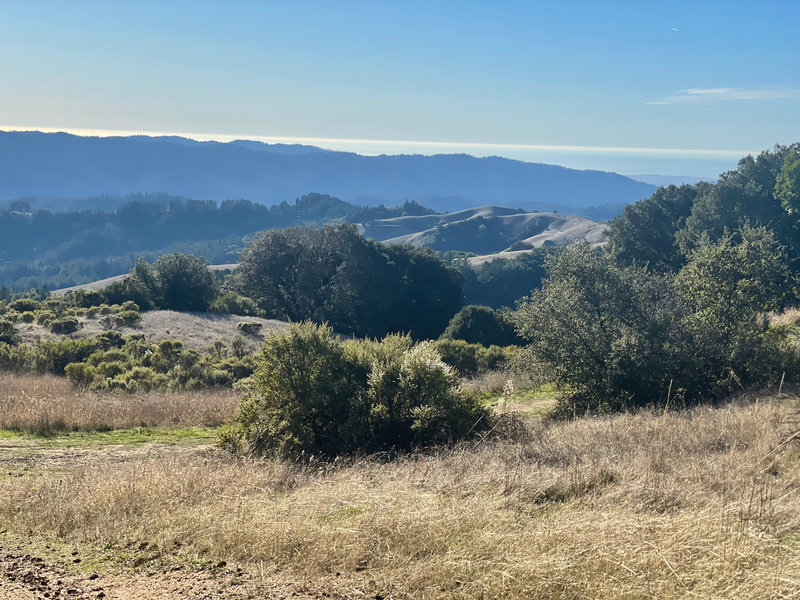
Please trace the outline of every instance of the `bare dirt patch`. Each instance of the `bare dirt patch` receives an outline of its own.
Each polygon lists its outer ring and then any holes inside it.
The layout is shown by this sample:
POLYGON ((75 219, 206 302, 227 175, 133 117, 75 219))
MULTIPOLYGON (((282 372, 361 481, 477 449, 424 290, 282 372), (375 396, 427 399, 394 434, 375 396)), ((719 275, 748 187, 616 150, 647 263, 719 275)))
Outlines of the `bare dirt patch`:
MULTIPOLYGON (((174 600, 185 599, 208 600, 230 600, 256 597, 253 584, 240 576, 242 572, 230 571, 219 568, 212 571, 177 569, 167 574, 151 572, 134 577, 127 575, 89 572, 68 568, 62 563, 29 554, 27 544, 5 545, 0 535, 0 596, 5 600, 174 600)), ((81 561, 76 550, 71 557, 63 557, 74 566, 81 561)), ((276 597, 260 595, 259 598, 276 597)))

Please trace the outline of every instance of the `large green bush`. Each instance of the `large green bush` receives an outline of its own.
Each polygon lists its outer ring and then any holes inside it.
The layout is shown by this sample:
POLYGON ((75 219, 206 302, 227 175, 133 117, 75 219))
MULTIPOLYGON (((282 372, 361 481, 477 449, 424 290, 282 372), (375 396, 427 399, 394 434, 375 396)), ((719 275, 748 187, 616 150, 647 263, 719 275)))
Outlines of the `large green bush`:
POLYGON ((778 305, 787 274, 779 248, 770 232, 762 228, 744 228, 735 236, 725 236, 719 243, 707 245, 696 252, 674 280, 671 275, 659 275, 640 267, 620 267, 610 255, 583 245, 568 248, 548 263, 549 276, 543 287, 520 305, 515 318, 520 331, 528 340, 536 367, 544 366, 547 372, 566 392, 562 407, 567 413, 604 412, 648 405, 664 405, 668 402, 693 403, 722 397, 734 389, 780 377, 783 371, 796 371, 794 356, 779 334, 769 330, 762 311, 778 305))
POLYGON ((510 321, 504 312, 495 310, 486 306, 470 305, 464 307, 457 313, 453 317, 441 337, 445 339, 463 340, 469 343, 480 344, 487 346, 504 346, 522 344, 523 340, 519 337, 510 321))
POLYGON ((414 345, 409 336, 390 336, 379 342, 365 341, 341 342, 333 336, 329 327, 304 323, 294 325, 284 332, 272 336, 264 344, 249 392, 241 407, 235 423, 223 433, 220 442, 223 447, 255 454, 275 454, 297 458, 313 456, 333 457, 341 454, 391 449, 406 449, 453 441, 484 430, 489 426, 489 415, 476 401, 462 392, 455 372, 444 364, 430 342, 414 345))
POLYGON ((28 311, 36 311, 41 307, 41 303, 37 300, 32 298, 20 298, 13 301, 9 304, 9 308, 16 311, 20 313, 28 311))

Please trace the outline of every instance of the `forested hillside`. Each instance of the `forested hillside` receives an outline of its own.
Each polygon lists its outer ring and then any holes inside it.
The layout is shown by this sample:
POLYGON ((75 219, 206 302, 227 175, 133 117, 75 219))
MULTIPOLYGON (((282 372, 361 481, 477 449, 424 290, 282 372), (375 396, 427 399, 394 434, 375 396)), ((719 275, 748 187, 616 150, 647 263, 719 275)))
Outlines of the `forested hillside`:
MULTIPOLYGON (((359 206, 322 194, 309 194, 295 201, 267 207, 244 200, 221 202, 192 200, 162 195, 130 195, 114 210, 55 212, 34 208, 29 201, 15 201, 5 210, 0 210, 0 236, 5 242, 0 248, 0 284, 19 292, 40 286, 57 289, 120 275, 131 269, 137 257, 152 261, 161 255, 178 251, 202 256, 213 264, 237 263, 239 252, 257 231, 300 225, 319 226, 327 223, 354 222, 367 237, 395 244, 409 243, 434 249, 471 253, 480 264, 499 257, 511 258, 518 252, 484 255, 508 250, 527 251, 536 247, 561 245, 580 239, 602 244, 605 225, 584 218, 548 213, 526 213, 519 209, 486 206, 453 213, 439 213, 410 201, 392 208, 359 206)), ((516 297, 505 297, 503 304, 510 305, 516 297)), ((524 280, 523 285, 534 285, 539 282, 524 280)))
POLYGON ((301 224, 316 225, 339 221, 363 222, 400 216, 429 214, 434 212, 411 201, 394 208, 357 206, 326 195, 309 193, 291 204, 285 202, 269 207, 243 200, 230 200, 220 203, 161 195, 130 195, 114 210, 59 212, 36 210, 26 201, 16 201, 0 213, 0 284, 22 290, 45 285, 52 289, 93 281, 124 273, 131 269, 137 256, 152 260, 165 253, 180 251, 203 256, 214 265, 236 262, 240 251, 256 231, 301 224))

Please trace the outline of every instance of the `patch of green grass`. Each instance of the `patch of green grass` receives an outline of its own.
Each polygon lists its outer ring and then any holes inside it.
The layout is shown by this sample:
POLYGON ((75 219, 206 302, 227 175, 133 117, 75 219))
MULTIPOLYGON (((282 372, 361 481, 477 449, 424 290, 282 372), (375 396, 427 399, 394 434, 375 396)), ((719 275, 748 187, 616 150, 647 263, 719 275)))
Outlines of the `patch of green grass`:
POLYGON ((481 400, 485 405, 498 406, 503 405, 516 409, 528 416, 538 416, 546 413, 548 409, 552 407, 559 396, 559 392, 555 384, 549 383, 535 388, 523 389, 518 389, 509 395, 498 392, 493 393, 487 392, 483 394, 481 400))
POLYGON ((133 446, 153 443, 166 444, 189 444, 206 442, 211 443, 216 440, 218 428, 204 427, 180 428, 174 429, 141 427, 130 429, 122 429, 106 431, 67 431, 45 436, 38 436, 30 433, 5 430, 0 430, 0 439, 19 439, 36 440, 37 444, 43 447, 63 447, 105 445, 124 445, 133 446))
POLYGON ((367 509, 361 506, 349 505, 340 509, 330 512, 318 515, 319 520, 324 523, 329 523, 349 519, 364 513, 367 509))

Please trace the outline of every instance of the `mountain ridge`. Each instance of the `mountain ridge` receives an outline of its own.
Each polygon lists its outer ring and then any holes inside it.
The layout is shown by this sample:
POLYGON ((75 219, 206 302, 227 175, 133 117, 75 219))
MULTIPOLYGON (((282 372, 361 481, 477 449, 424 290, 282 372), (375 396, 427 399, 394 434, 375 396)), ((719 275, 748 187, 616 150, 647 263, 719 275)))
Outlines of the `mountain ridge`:
POLYGON ((267 205, 297 198, 315 190, 361 204, 410 200, 424 201, 432 209, 449 211, 492 203, 526 209, 579 209, 603 205, 631 203, 651 195, 656 188, 615 173, 570 169, 565 167, 494 157, 479 157, 463 154, 365 156, 349 152, 330 151, 311 146, 279 144, 272 145, 250 140, 227 142, 201 142, 177 136, 83 137, 65 133, 17 132, 0 131, 0 201, 35 196, 67 198, 138 193, 163 193, 218 201, 240 197, 267 205))

